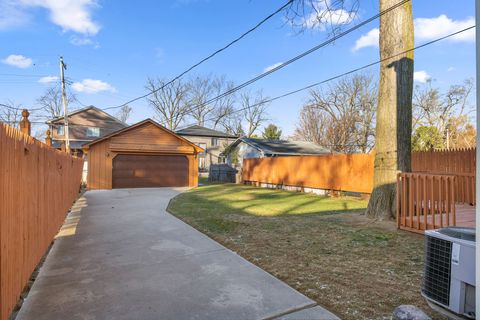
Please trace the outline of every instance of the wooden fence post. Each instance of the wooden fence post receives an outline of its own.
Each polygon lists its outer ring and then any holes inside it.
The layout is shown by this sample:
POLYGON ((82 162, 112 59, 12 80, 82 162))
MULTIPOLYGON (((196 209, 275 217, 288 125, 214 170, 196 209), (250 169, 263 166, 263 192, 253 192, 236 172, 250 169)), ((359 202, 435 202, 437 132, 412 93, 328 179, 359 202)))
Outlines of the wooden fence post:
POLYGON ((45 142, 48 146, 52 146, 51 130, 50 132, 49 128, 46 132, 46 135, 45 142))
POLYGON ((28 118, 30 114, 27 109, 23 109, 22 114, 22 119, 20 122, 20 128, 21 132, 30 136, 31 134, 31 124, 28 118))

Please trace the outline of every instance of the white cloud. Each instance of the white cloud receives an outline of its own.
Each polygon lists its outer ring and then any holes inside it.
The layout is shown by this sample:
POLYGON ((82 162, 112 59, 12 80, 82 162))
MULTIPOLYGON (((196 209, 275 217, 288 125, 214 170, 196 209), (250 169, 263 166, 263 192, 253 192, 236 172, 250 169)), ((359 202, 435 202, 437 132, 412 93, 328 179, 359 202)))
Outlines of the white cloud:
POLYGON ((116 92, 116 89, 112 86, 104 81, 91 79, 85 79, 80 82, 74 82, 72 85, 73 90, 77 91, 78 92, 89 93, 89 94, 101 92, 103 91, 116 92))
POLYGON ((90 45, 94 47, 96 49, 100 47, 100 44, 89 37, 81 37, 74 35, 70 37, 70 43, 76 46, 86 46, 90 45))
POLYGON ((452 66, 447 68, 447 72, 451 72, 456 70, 456 68, 452 66))
POLYGON ((276 63, 265 68, 264 67, 263 73, 270 71, 279 66, 283 63, 281 62, 277 62, 279 63, 276 63))
POLYGON ((366 34, 362 35, 355 43, 355 45, 352 50, 354 51, 358 51, 362 48, 371 46, 378 47, 379 45, 379 28, 375 28, 371 30, 366 34))
POLYGON ((426 83, 431 77, 426 71, 422 70, 420 71, 418 71, 414 72, 414 81, 422 83, 426 83))
POLYGON ((304 20, 304 24, 309 28, 315 28, 317 27, 324 31, 326 25, 336 25, 347 24, 351 22, 354 16, 354 13, 341 9, 329 11, 326 9, 322 9, 318 12, 320 13, 314 12, 304 20))
MULTIPOLYGON (((414 20, 414 24, 415 40, 427 41, 436 39, 466 28, 475 25, 475 20, 472 16, 463 20, 452 20, 445 15, 441 15, 434 18, 418 18, 414 20)), ((369 31, 368 33, 363 35, 356 41, 352 51, 356 51, 362 48, 369 47, 378 47, 379 35, 379 29, 376 28, 369 31)), ((475 42, 475 30, 471 28, 471 30, 463 32, 455 36, 448 38, 449 41, 458 42, 475 42)))
POLYGON ((2 60, 2 63, 16 67, 24 69, 30 67, 33 63, 32 59, 26 57, 22 55, 18 55, 12 54, 2 60))
POLYGON ((58 81, 59 79, 59 77, 57 76, 44 76, 46 77, 42 77, 37 81, 40 83, 45 84, 58 81))
MULTIPOLYGON (((415 36, 417 40, 432 40, 461 30, 471 26, 475 25, 475 20, 472 16, 463 20, 452 20, 445 15, 441 15, 435 18, 418 18, 414 20, 415 32, 415 36)), ((471 28, 471 30, 464 32, 450 38, 448 39, 451 41, 475 42, 475 30, 471 28)))
POLYGON ((91 14, 93 9, 98 6, 96 0, 20 0, 21 4, 28 7, 41 7, 47 9, 50 13, 50 20, 57 25, 63 28, 64 31, 72 31, 83 34, 92 35, 97 34, 100 29, 100 25, 96 22, 92 20, 91 14))
POLYGON ((325 30, 328 25, 332 26, 337 25, 347 24, 351 22, 355 16, 356 12, 351 12, 346 10, 342 8, 334 8, 335 6, 331 0, 318 0, 312 2, 312 13, 308 16, 300 21, 299 20, 300 24, 312 29, 317 28, 321 30, 325 30))
POLYGON ((30 16, 23 10, 19 6, 15 1, 11 0, 0 0, 0 30, 5 30, 11 28, 20 26, 26 24, 30 20, 30 16))

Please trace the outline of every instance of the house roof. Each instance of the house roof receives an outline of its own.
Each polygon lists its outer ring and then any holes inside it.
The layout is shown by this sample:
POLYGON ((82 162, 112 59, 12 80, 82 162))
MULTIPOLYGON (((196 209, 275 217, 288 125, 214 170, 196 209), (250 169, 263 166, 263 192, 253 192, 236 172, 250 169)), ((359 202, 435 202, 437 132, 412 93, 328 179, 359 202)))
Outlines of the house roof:
POLYGON ((201 136, 210 137, 231 138, 238 138, 238 136, 231 135, 223 132, 212 129, 197 125, 195 125, 179 130, 175 131, 178 135, 187 136, 201 136))
POLYGON ((89 142, 82 145, 87 148, 97 143, 105 140, 117 135, 131 130, 146 124, 148 123, 152 124, 165 131, 173 135, 179 139, 194 147, 197 152, 204 152, 204 150, 200 147, 188 140, 161 125, 155 121, 149 118, 144 120, 130 126, 121 129, 111 133, 111 134, 104 136, 90 142, 89 142))
POLYGON ((240 143, 243 142, 261 151, 267 155, 312 155, 331 154, 330 151, 312 142, 302 141, 271 140, 259 139, 255 139, 243 137, 238 139, 228 147, 228 150, 235 147, 240 143))
MULTIPOLYGON (((73 111, 68 113, 69 118, 70 117, 77 114, 90 110, 94 110, 102 114, 116 122, 123 125, 123 126, 127 126, 127 124, 121 121, 115 117, 100 109, 92 105, 87 107, 79 109, 73 111)), ((60 116, 49 120, 45 123, 50 124, 65 120, 63 116, 60 116)))

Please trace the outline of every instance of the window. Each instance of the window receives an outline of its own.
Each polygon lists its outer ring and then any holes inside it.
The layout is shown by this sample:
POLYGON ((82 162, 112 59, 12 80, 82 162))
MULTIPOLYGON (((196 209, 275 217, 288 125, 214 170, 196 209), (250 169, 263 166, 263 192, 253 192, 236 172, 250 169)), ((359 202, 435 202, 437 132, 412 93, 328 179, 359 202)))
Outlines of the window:
POLYGON ((86 130, 86 136, 89 137, 99 137, 100 135, 100 128, 96 127, 87 127, 86 130))
POLYGON ((216 146, 218 146, 219 140, 218 142, 218 138, 212 138, 211 141, 211 145, 215 147, 216 146))
POLYGON ((206 169, 206 159, 204 158, 200 158, 198 159, 199 161, 199 170, 201 171, 205 171, 206 169))
POLYGON ((64 127, 63 125, 59 125, 57 128, 57 135, 62 135, 66 134, 64 132, 64 127))
POLYGON ((199 157, 205 157, 206 152, 207 148, 207 147, 206 143, 198 143, 197 145, 205 151, 200 153, 199 152, 199 157))

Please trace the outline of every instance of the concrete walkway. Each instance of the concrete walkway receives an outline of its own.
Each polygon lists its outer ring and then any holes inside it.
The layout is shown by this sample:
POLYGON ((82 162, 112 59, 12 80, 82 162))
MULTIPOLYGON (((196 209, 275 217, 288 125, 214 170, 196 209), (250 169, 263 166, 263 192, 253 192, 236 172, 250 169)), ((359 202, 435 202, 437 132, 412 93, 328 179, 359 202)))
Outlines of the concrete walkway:
POLYGON ((129 189, 102 191, 89 191, 76 203, 51 251, 18 315, 17 320, 68 319, 220 319, 338 319, 311 300, 251 263, 164 211, 170 199, 181 191, 168 188, 153 189, 129 189))

